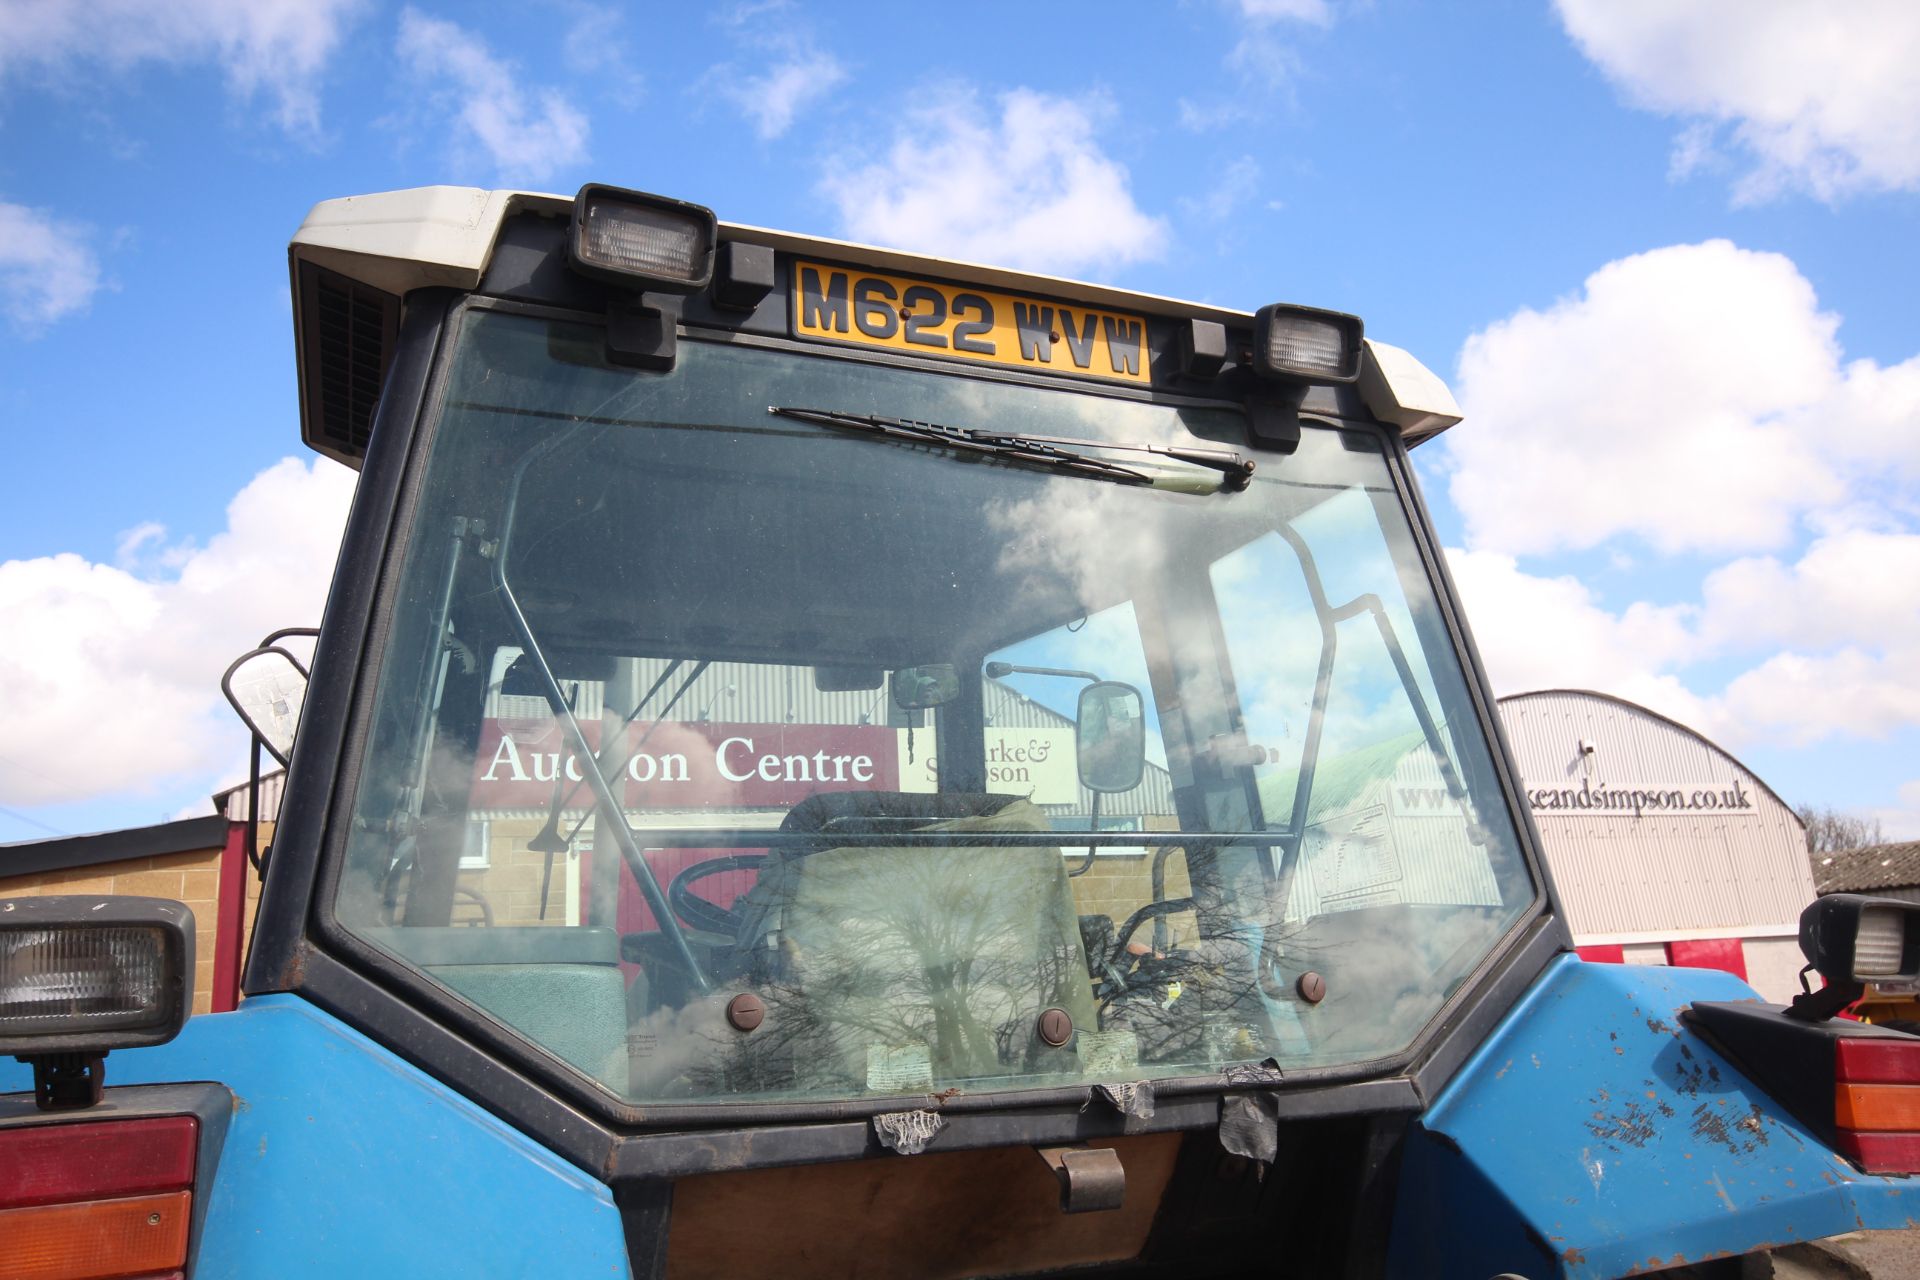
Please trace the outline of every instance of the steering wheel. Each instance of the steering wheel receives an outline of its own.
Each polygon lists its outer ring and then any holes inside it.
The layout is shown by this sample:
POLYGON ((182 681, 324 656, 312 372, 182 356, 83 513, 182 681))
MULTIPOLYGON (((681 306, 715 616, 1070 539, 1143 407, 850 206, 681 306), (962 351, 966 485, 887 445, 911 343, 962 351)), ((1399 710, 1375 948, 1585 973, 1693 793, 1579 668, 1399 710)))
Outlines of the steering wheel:
POLYGON ((700 896, 694 892, 693 886, 700 881, 715 875, 739 871, 758 871, 767 864, 766 854, 741 854, 723 856, 688 866, 676 875, 667 887, 667 899, 673 913, 693 928, 737 939, 746 921, 741 913, 700 896))

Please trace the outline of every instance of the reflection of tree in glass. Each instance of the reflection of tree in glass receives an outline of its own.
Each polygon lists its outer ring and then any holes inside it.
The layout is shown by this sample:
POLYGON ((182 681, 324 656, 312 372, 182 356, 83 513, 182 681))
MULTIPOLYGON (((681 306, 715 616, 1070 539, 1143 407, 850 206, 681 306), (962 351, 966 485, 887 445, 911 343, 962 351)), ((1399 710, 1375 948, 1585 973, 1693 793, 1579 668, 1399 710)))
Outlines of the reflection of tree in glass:
MULTIPOLYGON (((1091 990, 1061 855, 1056 847, 832 848, 768 870, 762 881, 778 898, 781 971, 757 989, 769 1007, 763 1026, 693 1072, 697 1088, 731 1088, 734 1080, 787 1081, 790 1087, 867 1086, 868 1051, 925 1045, 932 1082, 1076 1070, 1070 1049, 1049 1050, 1033 1032, 1040 1010, 1065 1007, 1080 1027, 1094 1026, 1091 990)), ((949 831, 1034 830, 1045 822, 1037 810, 1022 800, 989 817, 940 824, 949 831)))

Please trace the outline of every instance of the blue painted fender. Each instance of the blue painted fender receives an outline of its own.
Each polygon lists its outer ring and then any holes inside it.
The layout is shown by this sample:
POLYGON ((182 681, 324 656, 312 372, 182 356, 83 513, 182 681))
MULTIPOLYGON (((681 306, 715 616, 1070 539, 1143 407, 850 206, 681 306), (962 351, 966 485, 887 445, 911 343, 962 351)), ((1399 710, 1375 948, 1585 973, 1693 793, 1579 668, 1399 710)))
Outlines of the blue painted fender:
POLYGON ((1483 1280, 1498 1273, 1587 1278, 1624 1276, 1864 1228, 1904 1227, 1920 1214, 1920 1180, 1859 1174, 1678 1019, 1692 1001, 1759 1000, 1736 977, 1710 970, 1584 963, 1571 955, 1557 958, 1417 1122, 1404 1149, 1390 1253, 1393 1275, 1483 1280))
MULTIPOLYGON (((277 1277, 292 1280, 401 1276, 413 1278, 514 1276, 625 1277, 630 1274, 620 1218, 609 1188, 302 999, 275 994, 247 1000, 235 1013, 195 1016, 168 1046, 114 1053, 107 1061, 109 1085, 218 1080, 235 1093, 234 1112, 214 1184, 198 1191, 209 1198, 195 1274, 197 1280, 277 1277)), ((0 1093, 31 1089, 28 1069, 9 1060, 0 1065, 0 1093)))

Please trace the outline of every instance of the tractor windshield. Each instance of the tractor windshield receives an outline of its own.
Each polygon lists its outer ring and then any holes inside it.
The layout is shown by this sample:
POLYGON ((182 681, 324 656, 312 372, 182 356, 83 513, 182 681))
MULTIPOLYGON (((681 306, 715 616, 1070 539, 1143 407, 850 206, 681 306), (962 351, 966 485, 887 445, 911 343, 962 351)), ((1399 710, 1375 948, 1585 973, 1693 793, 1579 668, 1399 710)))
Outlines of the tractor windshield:
POLYGON ((333 913, 352 935, 630 1103, 803 1102, 1221 1076, 1228 1069, 1351 1066, 1403 1051, 1534 899, 1529 872, 1379 434, 1307 422, 1294 449, 1252 449, 1244 413, 904 368, 784 347, 685 340, 667 373, 609 365, 596 328, 472 306, 464 312, 408 511, 408 543, 377 636, 378 674, 333 913))

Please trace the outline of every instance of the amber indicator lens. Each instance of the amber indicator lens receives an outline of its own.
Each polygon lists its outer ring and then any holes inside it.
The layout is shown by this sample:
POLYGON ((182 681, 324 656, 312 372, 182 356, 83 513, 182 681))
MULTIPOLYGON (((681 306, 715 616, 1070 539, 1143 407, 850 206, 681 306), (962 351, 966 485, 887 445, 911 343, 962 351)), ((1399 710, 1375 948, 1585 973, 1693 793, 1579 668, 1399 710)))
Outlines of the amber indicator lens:
POLYGON ((1844 1083, 1836 1084, 1836 1123, 1845 1129, 1887 1131, 1920 1131, 1920 1086, 1904 1085, 1863 1085, 1844 1083))
POLYGON ((180 1192, 6 1210, 0 1210, 0 1275, 12 1280, 98 1280, 105 1277, 138 1276, 181 1266, 185 1262, 191 1213, 191 1192, 180 1192))

